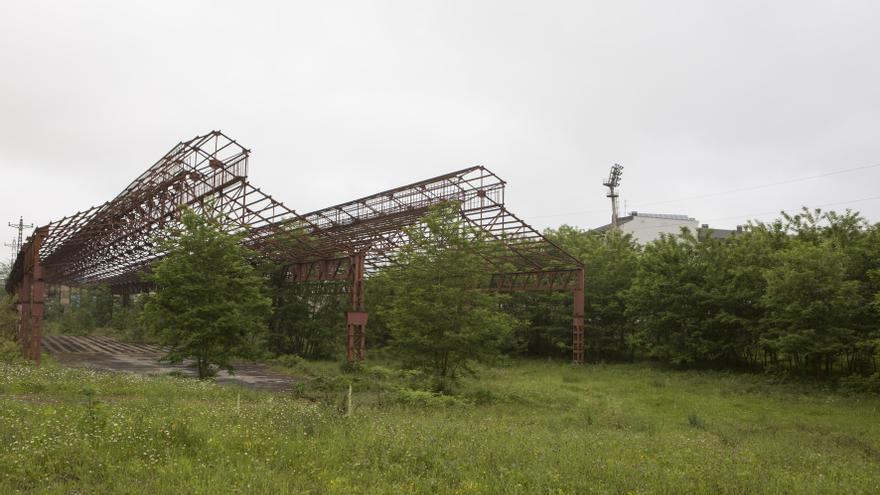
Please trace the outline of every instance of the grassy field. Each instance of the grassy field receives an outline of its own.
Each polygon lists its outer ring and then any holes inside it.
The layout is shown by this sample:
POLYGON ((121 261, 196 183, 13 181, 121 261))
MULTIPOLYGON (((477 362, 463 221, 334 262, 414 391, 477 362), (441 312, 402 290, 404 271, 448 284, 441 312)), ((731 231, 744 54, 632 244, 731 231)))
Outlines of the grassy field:
POLYGON ((438 396, 405 388, 410 375, 375 366, 356 376, 341 374, 334 363, 293 363, 291 372, 307 376, 291 395, 263 393, 172 377, 148 378, 59 368, 0 365, 0 492, 81 493, 409 493, 880 493, 880 398, 846 397, 797 386, 774 385, 761 377, 715 373, 667 372, 636 365, 590 365, 578 368, 555 362, 520 362, 481 371, 480 380, 469 380, 456 397, 438 396), (349 382, 355 389, 351 416, 344 413, 349 382))

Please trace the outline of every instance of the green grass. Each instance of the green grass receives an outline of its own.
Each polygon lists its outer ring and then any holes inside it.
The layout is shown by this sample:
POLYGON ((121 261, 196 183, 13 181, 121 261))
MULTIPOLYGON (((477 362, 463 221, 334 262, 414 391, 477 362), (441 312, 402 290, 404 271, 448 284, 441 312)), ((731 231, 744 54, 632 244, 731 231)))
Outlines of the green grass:
POLYGON ((354 411, 349 418, 339 409, 352 376, 339 374, 336 363, 302 363, 311 373, 292 395, 262 393, 172 377, 148 378, 59 368, 0 365, 0 493, 175 493, 451 493, 879 493, 880 483, 880 398, 848 397, 798 386, 773 385, 761 377, 733 374, 660 371, 637 365, 590 365, 578 368, 556 363, 519 361, 505 367, 482 370, 479 380, 468 380, 454 399, 407 390, 404 385, 412 378, 385 368, 369 368, 354 380, 354 411))

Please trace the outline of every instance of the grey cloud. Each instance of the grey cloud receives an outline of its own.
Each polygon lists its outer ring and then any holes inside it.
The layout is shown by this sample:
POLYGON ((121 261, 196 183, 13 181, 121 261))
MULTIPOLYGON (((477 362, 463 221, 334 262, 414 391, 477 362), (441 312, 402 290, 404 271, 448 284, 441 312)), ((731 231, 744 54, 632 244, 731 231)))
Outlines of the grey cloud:
POLYGON ((880 62, 880 6, 873 2, 255 2, 6 2, 0 15, 0 222, 23 216, 40 224, 109 199, 179 140, 219 128, 253 149, 252 181, 298 210, 308 210, 474 164, 484 164, 509 181, 510 209, 540 228, 566 223, 590 228, 607 222, 609 208, 600 181, 614 161, 626 165, 621 193, 630 209, 685 214, 725 227, 784 208, 831 203, 857 208, 874 221, 880 220, 880 200, 841 203, 877 195, 880 167, 793 184, 675 202, 668 201, 880 162, 880 62))

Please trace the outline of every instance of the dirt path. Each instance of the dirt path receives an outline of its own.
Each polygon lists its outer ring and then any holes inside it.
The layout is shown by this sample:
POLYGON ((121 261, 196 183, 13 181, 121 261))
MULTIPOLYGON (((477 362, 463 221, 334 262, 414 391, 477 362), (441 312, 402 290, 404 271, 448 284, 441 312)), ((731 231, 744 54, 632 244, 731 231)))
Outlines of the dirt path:
MULTIPOLYGON (((94 369, 134 373, 144 375, 161 375, 175 372, 188 376, 197 376, 195 370, 186 362, 182 364, 171 364, 157 361, 163 353, 161 348, 153 345, 124 343, 105 337, 83 336, 51 335, 43 337, 43 348, 60 363, 68 366, 85 367, 94 369)), ((215 380, 219 383, 231 383, 259 389, 278 391, 288 390, 294 381, 290 376, 272 372, 266 365, 239 363, 235 365, 235 374, 231 375, 224 371, 219 373, 215 380)))

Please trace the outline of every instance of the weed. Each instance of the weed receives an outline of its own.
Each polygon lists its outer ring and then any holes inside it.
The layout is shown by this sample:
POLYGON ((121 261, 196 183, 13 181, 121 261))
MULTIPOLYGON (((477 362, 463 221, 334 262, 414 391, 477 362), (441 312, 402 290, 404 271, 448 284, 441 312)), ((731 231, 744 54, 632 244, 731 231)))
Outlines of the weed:
POLYGON ((466 399, 452 395, 447 395, 442 393, 404 388, 401 388, 396 391, 394 398, 397 403, 412 406, 416 406, 426 408, 447 407, 466 406, 472 404, 466 399))
POLYGON ((688 423, 691 427, 701 429, 705 429, 705 424, 703 419, 695 412, 691 412, 688 416, 688 423))
POLYGON ((876 419, 880 398, 805 392, 802 388, 769 383, 758 377, 656 370, 640 365, 587 366, 567 376, 576 381, 562 382, 560 363, 514 360, 503 367, 481 369, 478 378, 463 379, 458 395, 439 394, 408 383, 424 381, 422 374, 373 365, 356 374, 343 374, 335 361, 303 361, 293 394, 264 393, 185 378, 145 377, 45 366, 0 365, 0 493, 329 493, 352 492, 403 493, 815 493, 876 493, 880 482, 880 431, 876 419), (341 412, 351 383, 354 414, 347 418, 341 412), (724 417, 707 435, 704 418, 724 417), (648 387, 655 380, 663 381, 664 387, 648 387))
POLYGON ((287 354, 276 357, 273 361, 273 364, 277 364, 277 365, 292 369, 297 369, 306 361, 301 357, 294 354, 287 354))

